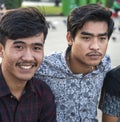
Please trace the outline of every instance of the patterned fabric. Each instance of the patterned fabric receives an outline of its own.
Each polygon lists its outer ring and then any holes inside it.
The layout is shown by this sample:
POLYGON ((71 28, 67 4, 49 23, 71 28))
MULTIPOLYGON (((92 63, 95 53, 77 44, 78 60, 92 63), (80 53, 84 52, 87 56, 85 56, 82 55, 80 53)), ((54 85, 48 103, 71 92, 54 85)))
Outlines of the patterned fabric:
POLYGON ((73 74, 68 67, 66 63, 65 57, 65 53, 64 53, 58 52, 60 53, 55 53, 49 56, 46 56, 43 63, 37 72, 36 71, 35 77, 39 78, 45 81, 51 88, 55 96, 55 99, 57 107, 57 121, 60 122, 97 122, 96 118, 97 110, 97 106, 99 94, 101 90, 101 88, 103 84, 103 79, 106 74, 107 71, 110 70, 110 59, 108 56, 104 57, 104 58, 100 64, 95 71, 86 75, 80 74, 73 74))
MULTIPOLYGON (((99 107, 102 111, 103 113, 113 116, 118 117, 120 118, 120 66, 118 66, 116 67, 109 72, 107 74, 105 78, 102 92, 100 102, 99 107)), ((120 122, 120 120, 119 118, 119 122, 120 122)))
POLYGON ((27 83, 26 87, 22 96, 20 100, 19 101, 10 93, 9 89, 6 84, 0 69, 0 122, 56 122, 56 114, 55 108, 54 97, 50 89, 45 83, 40 81, 41 80, 37 80, 34 78, 27 83))
POLYGON ((104 96, 103 102, 102 100, 99 107, 101 109, 103 113, 114 116, 119 117, 120 117, 120 97, 116 96, 113 96, 108 93, 107 92, 104 96))

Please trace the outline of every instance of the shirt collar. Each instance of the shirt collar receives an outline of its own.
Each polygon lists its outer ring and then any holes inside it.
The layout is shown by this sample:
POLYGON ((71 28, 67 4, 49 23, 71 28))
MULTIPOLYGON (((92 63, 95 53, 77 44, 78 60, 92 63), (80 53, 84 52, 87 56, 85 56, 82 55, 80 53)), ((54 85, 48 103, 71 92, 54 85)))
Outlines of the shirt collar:
MULTIPOLYGON (((1 64, 0 66, 0 97, 5 96, 9 94, 11 94, 11 93, 8 86, 7 85, 4 78, 3 73, 2 75, 1 64)), ((30 90, 32 93, 35 93, 35 87, 34 89, 33 79, 32 79, 28 81, 25 88, 25 92, 29 92, 30 94, 30 90)))
POLYGON ((11 93, 10 92, 10 91, 6 83, 2 73, 1 66, 0 64, 0 97, 4 96, 11 93))
MULTIPOLYGON (((111 62, 110 56, 106 54, 103 58, 98 66, 96 66, 96 69, 91 73, 97 74, 101 72, 107 71, 110 70, 111 62)), ((64 65, 65 65, 68 71, 72 73, 67 65, 66 58, 67 49, 62 53, 61 58, 62 60, 64 65)))

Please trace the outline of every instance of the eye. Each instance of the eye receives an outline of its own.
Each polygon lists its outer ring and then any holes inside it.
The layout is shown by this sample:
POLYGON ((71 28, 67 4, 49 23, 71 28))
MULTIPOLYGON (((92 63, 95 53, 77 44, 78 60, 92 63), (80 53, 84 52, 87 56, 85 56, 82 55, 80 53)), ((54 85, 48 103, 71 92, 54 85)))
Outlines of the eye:
POLYGON ((91 37, 87 36, 83 36, 82 39, 87 41, 91 39, 91 37))
POLYGON ((20 45, 16 45, 15 48, 21 50, 24 48, 24 47, 20 45))
POLYGON ((99 37, 100 42, 101 41, 103 41, 107 40, 107 37, 99 37))
POLYGON ((39 51, 43 49, 42 46, 36 46, 34 47, 33 48, 34 51, 39 51))

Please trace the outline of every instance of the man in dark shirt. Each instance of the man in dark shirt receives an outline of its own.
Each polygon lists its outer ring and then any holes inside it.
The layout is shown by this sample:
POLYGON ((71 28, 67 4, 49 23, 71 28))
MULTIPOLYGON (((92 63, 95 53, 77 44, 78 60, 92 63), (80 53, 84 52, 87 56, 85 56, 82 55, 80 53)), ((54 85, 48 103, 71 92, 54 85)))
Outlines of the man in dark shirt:
POLYGON ((46 21, 44 17, 40 11, 35 8, 31 7, 27 7, 29 8, 21 8, 14 10, 9 11, 5 13, 0 22, 0 56, 2 60, 0 67, 0 122, 56 122, 56 113, 55 106, 54 97, 49 87, 43 82, 37 79, 33 78, 32 78, 34 74, 42 62, 44 54, 44 44, 48 31, 48 26, 46 21))

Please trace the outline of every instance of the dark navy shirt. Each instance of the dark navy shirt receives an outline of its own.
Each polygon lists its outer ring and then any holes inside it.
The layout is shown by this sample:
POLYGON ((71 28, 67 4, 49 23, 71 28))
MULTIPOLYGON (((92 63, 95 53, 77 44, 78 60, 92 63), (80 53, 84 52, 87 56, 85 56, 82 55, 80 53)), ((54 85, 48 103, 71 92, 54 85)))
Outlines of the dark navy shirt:
POLYGON ((19 101, 12 95, 4 79, 0 68, 0 122, 56 122, 56 113, 55 106, 54 97, 49 87, 43 82, 34 78, 28 81, 22 96, 21 97, 19 101))
POLYGON ((100 101, 99 107, 103 113, 108 115, 111 116, 118 117, 119 119, 119 121, 117 122, 120 122, 120 66, 118 66, 114 68, 109 72, 108 72, 104 80, 103 88, 100 101))

